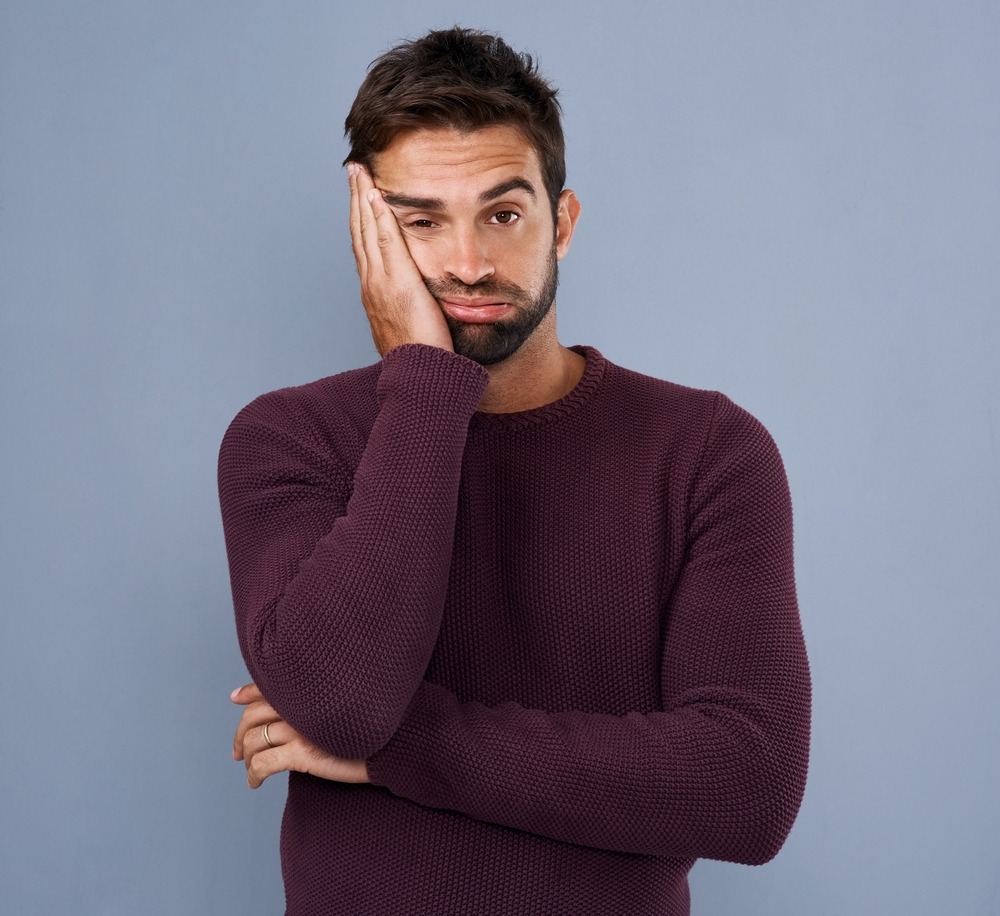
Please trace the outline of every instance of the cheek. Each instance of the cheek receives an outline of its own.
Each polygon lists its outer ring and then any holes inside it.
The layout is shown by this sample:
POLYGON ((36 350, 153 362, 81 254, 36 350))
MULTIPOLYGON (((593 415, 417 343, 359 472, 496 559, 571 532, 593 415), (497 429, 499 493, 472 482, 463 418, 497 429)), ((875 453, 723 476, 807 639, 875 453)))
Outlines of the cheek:
POLYGON ((503 265, 502 269, 512 278, 516 275, 522 279, 536 278, 546 273, 551 249, 551 240, 542 234, 539 233, 523 237, 511 242, 498 251, 498 266, 503 265))

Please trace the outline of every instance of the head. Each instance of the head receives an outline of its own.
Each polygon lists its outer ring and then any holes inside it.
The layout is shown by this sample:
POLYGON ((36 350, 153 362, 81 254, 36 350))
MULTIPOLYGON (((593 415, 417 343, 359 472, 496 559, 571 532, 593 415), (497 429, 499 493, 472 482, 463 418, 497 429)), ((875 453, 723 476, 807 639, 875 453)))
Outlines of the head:
POLYGON ((509 125, 521 131, 536 153, 554 217, 566 176, 564 139, 556 90, 541 77, 530 55, 515 52, 500 37, 483 32, 456 27, 448 30, 432 31, 418 40, 403 42, 373 62, 344 124, 352 148, 346 160, 362 163, 374 174, 375 156, 387 149, 398 136, 421 129, 450 128, 464 133, 499 125, 509 125))
POLYGON ((580 207, 573 192, 565 189, 564 144, 555 92, 537 73, 529 57, 515 53, 500 38, 456 27, 398 46, 372 65, 345 123, 352 147, 348 160, 366 165, 403 231, 409 251, 449 325, 456 351, 488 366, 508 359, 528 341, 555 341, 553 304, 557 285, 557 261, 566 253, 580 207))

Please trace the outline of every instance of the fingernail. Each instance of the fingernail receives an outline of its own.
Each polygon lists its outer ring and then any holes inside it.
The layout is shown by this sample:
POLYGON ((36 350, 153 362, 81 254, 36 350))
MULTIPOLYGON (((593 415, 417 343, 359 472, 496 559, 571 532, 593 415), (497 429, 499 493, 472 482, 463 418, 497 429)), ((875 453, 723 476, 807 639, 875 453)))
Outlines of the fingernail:
POLYGON ((241 688, 238 687, 231 692, 230 697, 231 700, 235 701, 239 693, 241 688))
POLYGON ((367 198, 370 203, 374 202, 378 194, 377 189, 373 189, 368 191, 367 198))

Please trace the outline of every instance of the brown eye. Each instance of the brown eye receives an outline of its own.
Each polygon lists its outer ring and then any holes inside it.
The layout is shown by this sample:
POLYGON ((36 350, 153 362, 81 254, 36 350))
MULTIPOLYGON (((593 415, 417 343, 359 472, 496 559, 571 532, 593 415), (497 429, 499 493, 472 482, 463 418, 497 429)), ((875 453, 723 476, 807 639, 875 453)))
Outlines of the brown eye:
POLYGON ((500 211, 495 214, 493 218, 497 223, 506 225, 514 222, 519 218, 517 214, 511 211, 500 211))

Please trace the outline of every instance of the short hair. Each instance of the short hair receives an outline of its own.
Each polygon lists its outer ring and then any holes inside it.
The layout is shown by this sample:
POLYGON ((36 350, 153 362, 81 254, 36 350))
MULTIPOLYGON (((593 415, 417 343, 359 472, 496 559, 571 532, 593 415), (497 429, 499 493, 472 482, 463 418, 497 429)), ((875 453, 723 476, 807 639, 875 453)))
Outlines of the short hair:
POLYGON ((398 135, 422 128, 450 128, 466 132, 496 125, 509 125, 523 132, 539 158, 543 181, 555 215, 566 178, 564 138, 556 89, 541 76, 531 55, 515 52, 501 37, 474 29, 455 28, 430 32, 418 39, 401 43, 373 61, 344 124, 351 147, 347 160, 362 163, 371 171, 374 157, 388 148, 398 135))

